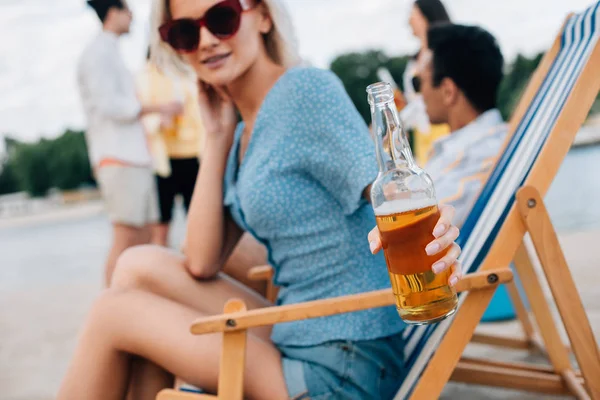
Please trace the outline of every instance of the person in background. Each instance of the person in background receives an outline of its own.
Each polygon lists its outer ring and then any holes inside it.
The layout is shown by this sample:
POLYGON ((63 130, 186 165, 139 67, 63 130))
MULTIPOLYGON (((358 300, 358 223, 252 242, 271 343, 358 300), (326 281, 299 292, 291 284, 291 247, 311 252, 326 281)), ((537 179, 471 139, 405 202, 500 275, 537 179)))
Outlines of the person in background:
POLYGON ((121 57, 118 46, 118 37, 129 32, 132 14, 123 0, 92 0, 87 3, 94 9, 102 23, 102 30, 85 49, 80 59, 77 72, 79 89, 88 123, 86 134, 90 161, 105 203, 108 214, 113 226, 113 241, 106 264, 105 273, 105 284, 109 285, 118 256, 128 248, 147 241, 147 227, 158 221, 158 203, 148 144, 140 118, 146 115, 156 113, 167 119, 179 114, 182 106, 175 102, 153 105, 142 105, 137 97, 134 79, 126 67, 121 57))
POLYGON ((433 124, 448 124, 451 133, 435 142, 425 168, 433 180, 440 203, 453 205, 456 211, 454 221, 458 226, 462 226, 499 155, 507 135, 507 128, 497 107, 497 95, 503 76, 504 60, 496 39, 481 27, 448 24, 431 28, 428 34, 428 50, 424 51, 422 61, 423 69, 419 73, 422 94, 428 117, 433 124))
POLYGON ((197 81, 194 72, 172 68, 165 72, 150 60, 150 52, 148 52, 148 61, 143 70, 137 77, 137 86, 140 99, 145 104, 157 105, 167 100, 183 103, 183 112, 179 115, 166 117, 155 114, 145 116, 142 120, 149 138, 151 151, 154 161, 160 211, 160 222, 152 227, 152 243, 167 247, 169 228, 172 219, 175 197, 181 194, 186 213, 190 205, 198 173, 204 135, 204 129, 199 110, 197 81))
POLYGON ((417 74, 423 59, 423 55, 428 47, 427 40, 428 29, 435 24, 450 23, 450 18, 441 0, 416 0, 412 7, 409 20, 409 24, 415 37, 420 41, 420 50, 407 64, 403 78, 404 94, 407 104, 400 112, 400 117, 406 128, 413 131, 412 140, 414 153, 417 161, 421 166, 425 164, 433 142, 449 133, 449 127, 445 124, 435 124, 430 122, 426 113, 420 90, 419 79, 417 74))

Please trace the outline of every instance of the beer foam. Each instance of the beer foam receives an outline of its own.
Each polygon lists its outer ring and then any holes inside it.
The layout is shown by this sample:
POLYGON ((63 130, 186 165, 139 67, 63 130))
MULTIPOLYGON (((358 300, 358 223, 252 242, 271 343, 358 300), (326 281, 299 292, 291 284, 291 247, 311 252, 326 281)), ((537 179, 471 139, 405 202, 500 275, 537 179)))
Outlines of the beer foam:
POLYGON ((437 205, 436 199, 399 199, 386 202, 379 206, 374 209, 375 215, 380 216, 396 214, 420 209, 437 205))

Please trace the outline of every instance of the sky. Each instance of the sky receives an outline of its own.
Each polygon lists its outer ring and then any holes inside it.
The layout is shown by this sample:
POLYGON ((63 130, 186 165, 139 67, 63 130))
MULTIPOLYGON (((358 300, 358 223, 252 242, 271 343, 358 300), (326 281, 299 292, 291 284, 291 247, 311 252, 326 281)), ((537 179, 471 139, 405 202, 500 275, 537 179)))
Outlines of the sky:
MULTIPOLYGON (((7 133, 27 141, 56 136, 66 128, 84 128, 85 124, 77 91, 75 73, 78 57, 100 28, 97 18, 82 0, 0 0, 0 136, 7 133)), ((412 36, 407 23, 412 0, 283 0, 289 8, 296 30, 302 55, 314 65, 326 68, 334 57, 344 52, 370 49, 383 49, 390 55, 413 53, 418 49, 418 43, 412 36)), ((510 60, 519 52, 529 55, 545 50, 551 43, 567 14, 572 11, 582 11, 594 0, 444 0, 454 22, 481 25, 497 37, 506 58, 510 60)), ((134 14, 132 33, 122 39, 121 48, 127 65, 134 72, 140 69, 144 59, 149 27, 148 22, 151 0, 128 0, 134 14)))

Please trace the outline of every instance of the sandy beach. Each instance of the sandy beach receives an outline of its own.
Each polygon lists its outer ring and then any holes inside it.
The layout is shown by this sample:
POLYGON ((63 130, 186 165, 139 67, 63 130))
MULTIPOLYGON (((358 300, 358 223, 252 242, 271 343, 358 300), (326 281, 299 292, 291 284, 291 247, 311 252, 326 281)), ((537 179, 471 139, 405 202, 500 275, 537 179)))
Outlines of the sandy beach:
MULTIPOLYGON (((101 273, 108 244, 107 240, 110 226, 103 213, 101 203, 93 202, 85 205, 54 212, 48 215, 0 221, 0 400, 49 400, 53 399, 75 345, 77 334, 91 304, 100 291, 101 273)), ((584 231, 560 233, 561 241, 597 339, 600 337, 600 292, 597 288, 600 278, 598 263, 600 259, 600 229, 589 229, 584 231)), ((447 386, 442 399, 532 399, 553 397, 451 383, 447 386)), ((545 361, 541 357, 523 352, 502 350, 473 344, 466 353, 498 360, 545 361)), ((480 330, 519 335, 521 327, 515 322, 480 325, 480 330)), ((172 239, 175 244, 179 242, 184 226, 183 218, 179 210, 172 239)))

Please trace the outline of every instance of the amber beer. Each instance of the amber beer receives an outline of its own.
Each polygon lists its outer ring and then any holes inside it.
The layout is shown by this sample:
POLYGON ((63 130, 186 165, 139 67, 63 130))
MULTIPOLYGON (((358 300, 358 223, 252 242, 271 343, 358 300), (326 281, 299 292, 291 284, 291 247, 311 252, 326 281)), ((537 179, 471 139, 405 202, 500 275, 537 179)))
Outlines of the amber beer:
POLYGON ((457 296, 454 288, 450 287, 448 282, 452 272, 450 268, 439 274, 433 274, 432 265, 446 254, 442 252, 432 256, 428 256, 425 251, 426 246, 434 239, 433 230, 440 217, 437 205, 428 201, 424 204, 415 204, 413 200, 408 202, 401 202, 393 201, 382 205, 375 210, 378 228, 380 232, 385 257, 398 311, 401 317, 405 322, 415 324, 423 324, 437 322, 453 314, 457 306, 457 296))

